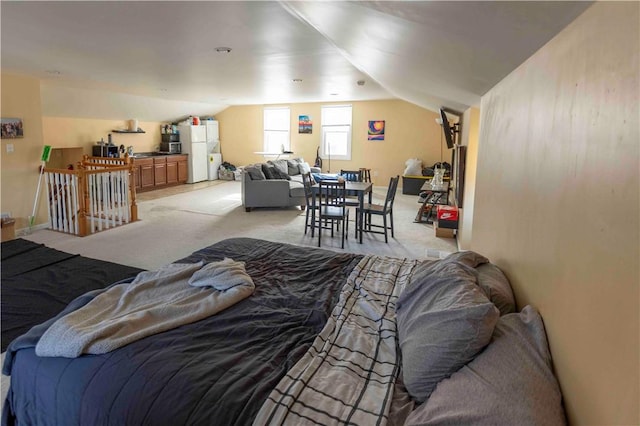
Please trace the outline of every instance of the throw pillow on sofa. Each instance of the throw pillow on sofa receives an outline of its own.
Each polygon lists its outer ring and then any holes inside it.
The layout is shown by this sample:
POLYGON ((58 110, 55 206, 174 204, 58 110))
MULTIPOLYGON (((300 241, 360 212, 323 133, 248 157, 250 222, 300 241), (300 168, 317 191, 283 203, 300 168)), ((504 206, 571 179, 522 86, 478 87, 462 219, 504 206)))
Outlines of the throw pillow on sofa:
POLYGON ((303 163, 299 163, 299 173, 303 174, 310 173, 311 171, 311 169, 309 163, 305 162, 301 162, 303 163))
POLYGON ((281 160, 270 160, 266 163, 273 165, 274 166, 281 172, 288 175, 288 167, 287 160, 283 159, 281 160))
POLYGON ((264 174, 260 165, 251 165, 245 167, 245 171, 250 175, 251 180, 265 180, 266 178, 265 174, 264 174))
POLYGON ((287 160, 288 170, 287 174, 291 176, 300 174, 299 166, 300 162, 298 158, 290 160, 287 160))
POLYGON ((263 164, 262 166, 262 170, 265 175, 267 179, 282 179, 291 180, 291 177, 286 173, 284 173, 279 169, 273 165, 269 164, 263 164))

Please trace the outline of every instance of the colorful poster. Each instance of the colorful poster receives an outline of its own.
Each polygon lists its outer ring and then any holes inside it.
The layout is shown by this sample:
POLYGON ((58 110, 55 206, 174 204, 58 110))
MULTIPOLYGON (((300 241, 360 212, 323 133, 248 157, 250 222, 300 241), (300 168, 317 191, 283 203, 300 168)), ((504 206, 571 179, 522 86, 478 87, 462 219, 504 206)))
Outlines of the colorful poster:
POLYGON ((312 122, 309 116, 305 115, 300 115, 299 118, 299 133, 302 134, 311 134, 312 132, 312 122))
POLYGON ((379 121, 369 121, 368 134, 368 140, 373 141, 383 141, 385 132, 385 120, 379 121))

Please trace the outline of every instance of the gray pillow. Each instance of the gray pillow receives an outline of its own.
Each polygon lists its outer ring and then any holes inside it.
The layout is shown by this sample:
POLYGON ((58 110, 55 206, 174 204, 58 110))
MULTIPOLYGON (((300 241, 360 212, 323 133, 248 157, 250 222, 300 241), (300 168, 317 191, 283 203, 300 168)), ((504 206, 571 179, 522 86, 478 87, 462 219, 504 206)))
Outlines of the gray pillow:
POLYGON ((263 163, 261 167, 266 179, 277 179, 277 178, 274 173, 275 169, 276 170, 274 166, 266 163, 263 163))
POLYGON ((288 167, 287 160, 283 159, 281 160, 269 160, 268 163, 274 166, 281 172, 284 174, 288 174, 288 167))
POLYGON ((452 374, 468 362, 489 343, 495 325, 499 317, 499 311, 487 298, 476 284, 475 272, 473 268, 458 261, 458 257, 449 257, 441 261, 425 262, 417 267, 413 278, 398 299, 396 305, 398 336, 402 356, 403 378, 406 388, 414 399, 419 402, 425 401, 439 382, 452 374))
POLYGON ((477 280, 478 284, 488 297, 496 306, 502 315, 512 313, 516 311, 515 299, 509 281, 501 270, 495 265, 487 263, 481 265, 476 268, 478 275, 477 280))
POLYGON ((263 164, 262 169, 262 170, 265 175, 267 179, 282 179, 291 180, 291 177, 286 173, 284 173, 279 169, 273 165, 269 164, 263 164))
POLYGON ((525 425, 566 425, 566 419, 562 404, 562 395, 553 372, 544 326, 538 313, 532 306, 526 306, 521 313, 509 314, 501 317, 496 326, 490 345, 472 361, 450 377, 442 381, 424 404, 416 408, 407 419, 405 425, 475 425, 479 424, 506 425, 514 424, 525 425))
POLYGON ((299 168, 299 164, 300 164, 297 159, 293 159, 291 160, 287 160, 288 169, 287 173, 291 176, 300 174, 299 168))
POLYGON ((299 172, 302 174, 310 173, 311 172, 311 168, 309 164, 307 162, 303 162, 299 164, 299 172))
POLYGON ((264 180, 267 178, 266 177, 262 170, 261 166, 255 165, 250 165, 252 166, 247 166, 246 165, 245 170, 249 175, 252 181, 253 180, 264 180))

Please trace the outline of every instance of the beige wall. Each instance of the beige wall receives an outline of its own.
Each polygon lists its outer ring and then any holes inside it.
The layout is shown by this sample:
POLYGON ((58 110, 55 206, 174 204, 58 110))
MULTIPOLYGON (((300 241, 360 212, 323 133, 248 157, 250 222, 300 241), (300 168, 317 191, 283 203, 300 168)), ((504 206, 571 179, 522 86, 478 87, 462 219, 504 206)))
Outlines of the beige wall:
MULTIPOLYGON (((38 182, 40 161, 43 147, 43 138, 40 91, 40 83, 38 79, 23 76, 1 73, 1 105, 2 117, 9 118, 19 118, 23 119, 24 138, 2 140, 2 148, 0 153, 2 170, 1 189, 1 212, 10 212, 16 220, 15 228, 20 229, 28 226, 28 219, 32 213, 38 182), (14 153, 7 153, 7 144, 12 144, 14 148, 14 153)), ((35 223, 41 223, 46 221, 46 211, 44 204, 41 200, 38 204, 35 223)))
POLYGON ((112 133, 113 129, 126 129, 128 122, 124 120, 111 120, 65 117, 42 117, 44 144, 57 148, 79 147, 83 148, 85 154, 91 155, 93 145, 102 138, 106 143, 111 132, 114 145, 134 146, 134 152, 144 152, 155 151, 161 142, 160 122, 147 122, 139 121, 138 126, 147 133, 124 134, 112 133))
POLYGON ((477 166, 478 146, 480 115, 480 110, 477 108, 469 108, 463 115, 463 125, 461 143, 467 147, 465 167, 465 182, 463 198, 463 204, 464 208, 459 210, 459 227, 457 233, 458 248, 462 250, 468 249, 471 242, 475 196, 475 189, 477 166))
MULTIPOLYGON (((439 114, 397 99, 382 101, 352 102, 353 114, 352 161, 331 161, 331 171, 364 167, 371 168, 374 184, 386 186, 391 176, 402 175, 408 158, 420 158, 425 166, 430 166, 441 160, 441 143, 444 161, 451 162, 451 151, 446 150, 446 143, 441 139, 442 129, 435 121, 439 114), (385 141, 367 141, 368 120, 385 120, 385 141)), ((223 159, 235 165, 245 165, 250 163, 266 161, 263 156, 253 153, 263 151, 263 105, 256 106, 237 106, 231 107, 217 114, 216 118, 220 123, 220 134, 223 159)), ((301 156, 312 165, 315 161, 317 148, 320 144, 321 106, 325 103, 307 103, 303 104, 290 104, 291 112, 291 146, 294 156, 301 156), (298 134, 298 115, 309 115, 313 123, 313 134, 298 134)), ((329 166, 328 161, 323 160, 323 171, 327 170, 329 166)))
POLYGON ((639 60, 639 2, 597 2, 551 41, 482 98, 479 149, 471 248, 486 255, 503 268, 512 282, 519 307, 530 303, 540 310, 546 326, 552 355, 564 396, 570 421, 575 424, 640 425, 639 290, 639 60))

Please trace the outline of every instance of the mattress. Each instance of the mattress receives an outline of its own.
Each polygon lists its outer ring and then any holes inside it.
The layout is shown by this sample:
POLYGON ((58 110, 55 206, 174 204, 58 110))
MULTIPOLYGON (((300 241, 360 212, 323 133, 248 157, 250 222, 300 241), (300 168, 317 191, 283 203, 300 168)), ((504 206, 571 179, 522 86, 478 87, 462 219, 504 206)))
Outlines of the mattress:
POLYGON ((89 258, 56 250, 24 239, 17 239, 1 243, 1 336, 2 352, 4 352, 11 341, 28 331, 32 327, 54 316, 64 309, 73 299, 89 291, 101 288, 117 281, 136 276, 142 269, 89 258))

